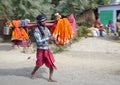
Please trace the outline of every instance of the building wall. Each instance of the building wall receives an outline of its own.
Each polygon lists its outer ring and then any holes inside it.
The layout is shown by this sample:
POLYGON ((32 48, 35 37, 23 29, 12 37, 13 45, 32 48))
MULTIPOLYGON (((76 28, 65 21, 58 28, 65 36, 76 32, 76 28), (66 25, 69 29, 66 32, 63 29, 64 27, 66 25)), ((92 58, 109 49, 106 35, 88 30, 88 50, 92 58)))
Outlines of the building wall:
POLYGON ((117 15, 117 12, 115 11, 120 10, 120 5, 110 5, 108 6, 100 6, 98 9, 98 11, 99 15, 101 11, 113 10, 113 20, 112 20, 114 24, 115 28, 116 28, 117 15))

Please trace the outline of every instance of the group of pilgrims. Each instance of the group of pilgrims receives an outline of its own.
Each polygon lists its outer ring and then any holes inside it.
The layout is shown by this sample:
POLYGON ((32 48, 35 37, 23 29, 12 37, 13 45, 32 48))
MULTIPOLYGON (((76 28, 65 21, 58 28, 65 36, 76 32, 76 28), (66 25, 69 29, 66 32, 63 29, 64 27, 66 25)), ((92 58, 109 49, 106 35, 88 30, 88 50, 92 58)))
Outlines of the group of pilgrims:
POLYGON ((30 21, 29 19, 25 19, 23 20, 19 18, 13 19, 9 25, 9 26, 12 30, 11 39, 13 48, 16 44, 18 46, 22 46, 26 49, 31 45, 30 43, 31 39, 30 41, 28 30, 31 28, 35 28, 34 31, 34 37, 36 41, 37 48, 36 53, 36 64, 31 74, 31 78, 34 79, 36 71, 44 64, 49 68, 49 77, 48 81, 51 82, 57 82, 53 79, 52 78, 53 74, 53 70, 58 68, 56 66, 54 63, 55 60, 53 55, 49 48, 49 40, 53 41, 56 45, 60 45, 63 46, 69 43, 71 40, 76 34, 76 24, 75 19, 73 14, 71 14, 68 16, 64 16, 64 17, 59 14, 60 13, 55 13, 55 15, 53 16, 57 17, 53 20, 47 21, 47 19, 46 17, 42 15, 38 15, 36 18, 36 23, 30 23, 30 21), (48 28, 49 26, 49 30, 48 28))
MULTIPOLYGON (((73 14, 68 15, 70 16, 64 17, 59 14, 60 13, 56 13, 54 14, 55 18, 54 20, 46 21, 46 23, 47 21, 46 26, 50 28, 51 29, 49 29, 53 37, 55 42, 59 45, 63 46, 68 43, 69 43, 72 38, 76 35, 76 22, 73 14), (50 25, 48 24, 53 23, 50 25)), ((13 19, 9 25, 9 28, 13 29, 12 30, 11 39, 13 48, 16 44, 19 48, 19 46, 28 47, 30 46, 30 39, 28 33, 29 28, 34 27, 34 28, 38 27, 39 29, 39 25, 36 23, 38 22, 34 23, 34 26, 30 26, 30 22, 31 23, 29 19, 20 20, 22 19, 19 18, 15 18, 17 19, 13 19)))

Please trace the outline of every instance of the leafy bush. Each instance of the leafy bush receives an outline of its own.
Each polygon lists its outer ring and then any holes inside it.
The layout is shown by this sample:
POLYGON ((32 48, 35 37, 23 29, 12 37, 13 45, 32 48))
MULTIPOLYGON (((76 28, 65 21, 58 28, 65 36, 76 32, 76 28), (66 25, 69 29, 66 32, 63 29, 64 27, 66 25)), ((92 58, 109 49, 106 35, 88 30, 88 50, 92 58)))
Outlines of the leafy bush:
POLYGON ((88 27, 84 26, 83 26, 79 27, 79 28, 77 32, 77 37, 88 37, 87 34, 90 33, 90 29, 89 31, 88 27))
POLYGON ((64 46, 58 45, 54 51, 52 52, 55 53, 59 53, 65 51, 65 48, 67 48, 67 45, 64 46))

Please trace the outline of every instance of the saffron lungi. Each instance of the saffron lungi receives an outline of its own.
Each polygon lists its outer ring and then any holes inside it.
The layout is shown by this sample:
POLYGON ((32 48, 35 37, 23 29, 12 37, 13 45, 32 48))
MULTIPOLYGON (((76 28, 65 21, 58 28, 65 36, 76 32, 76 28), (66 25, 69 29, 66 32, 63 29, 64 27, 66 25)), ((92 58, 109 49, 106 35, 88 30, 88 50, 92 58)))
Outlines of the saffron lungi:
POLYGON ((55 59, 54 58, 50 50, 51 49, 42 50, 44 49, 37 49, 37 54, 36 52, 37 57, 36 66, 42 66, 44 63, 49 69, 51 67, 55 69, 56 69, 56 66, 54 64, 55 59))

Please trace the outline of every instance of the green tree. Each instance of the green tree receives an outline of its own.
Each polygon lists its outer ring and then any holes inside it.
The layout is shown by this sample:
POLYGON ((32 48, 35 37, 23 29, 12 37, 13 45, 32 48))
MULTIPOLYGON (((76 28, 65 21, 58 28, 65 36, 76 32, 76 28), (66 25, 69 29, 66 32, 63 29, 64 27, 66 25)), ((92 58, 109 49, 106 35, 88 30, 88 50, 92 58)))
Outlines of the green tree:
POLYGON ((62 2, 61 0, 59 4, 56 8, 56 12, 60 12, 62 15, 66 15, 64 16, 71 14, 69 13, 73 13, 76 15, 74 16, 78 16, 80 12, 83 12, 81 11, 85 10, 86 6, 87 8, 88 2, 87 0, 73 0, 75 1, 71 0, 62 0, 62 2))
POLYGON ((0 13, 0 15, 3 16, 3 15, 10 19, 16 15, 19 16, 23 16, 21 17, 26 18, 33 19, 33 21, 35 17, 39 14, 43 14, 48 15, 46 16, 50 19, 52 12, 53 14, 54 9, 54 5, 52 3, 51 5, 51 0, 34 0, 36 1, 32 0, 0 0, 0 10, 1 8, 0 13))
POLYGON ((91 0, 87 1, 89 2, 88 6, 89 4, 89 7, 93 8, 97 7, 101 5, 108 5, 109 0, 91 0))
POLYGON ((100 5, 108 5, 109 0, 97 0, 97 4, 100 5))
POLYGON ((53 2, 50 2, 56 6, 60 4, 58 3, 62 0, 51 0, 53 2))
POLYGON ((19 15, 23 17, 24 18, 34 19, 38 14, 43 14, 47 15, 48 19, 50 19, 52 14, 55 12, 59 12, 63 15, 68 15, 73 12, 76 17, 83 11, 90 8, 94 8, 99 6, 100 5, 104 5, 108 4, 108 1, 110 0, 34 0, 36 1, 32 0, 0 0, 0 16, 5 17, 9 19, 10 19, 15 15, 19 15))
POLYGON ((109 1, 110 0, 62 0, 60 1, 59 2, 59 3, 55 10, 57 11, 55 12, 59 12, 63 15, 67 15, 71 13, 75 13, 74 14, 76 17, 82 12, 87 9, 92 8, 96 8, 101 5, 107 5, 109 1))

